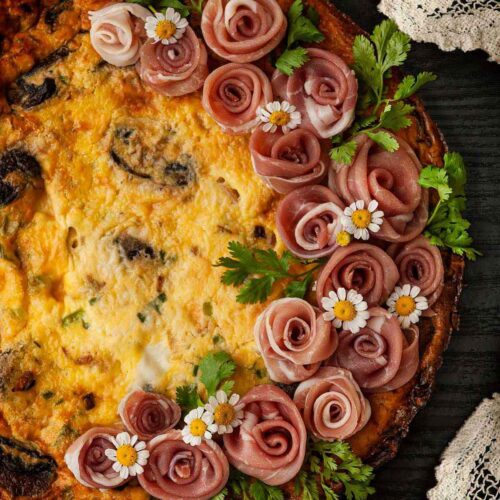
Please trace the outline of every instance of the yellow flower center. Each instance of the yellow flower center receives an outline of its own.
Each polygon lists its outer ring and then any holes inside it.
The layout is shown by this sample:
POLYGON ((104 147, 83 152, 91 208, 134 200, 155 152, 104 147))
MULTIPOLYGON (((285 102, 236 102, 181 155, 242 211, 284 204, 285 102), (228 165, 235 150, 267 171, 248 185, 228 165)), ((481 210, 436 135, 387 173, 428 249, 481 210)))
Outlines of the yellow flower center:
POLYGON ((163 20, 158 22, 157 26, 155 31, 157 36, 161 39, 169 39, 175 34, 177 29, 175 24, 168 20, 163 20))
POLYGON ((233 420, 234 420, 235 416, 235 411, 232 405, 228 403, 220 403, 216 408, 214 414, 214 418, 215 422, 219 425, 230 425, 233 420))
POLYGON ((352 221, 357 228, 364 229, 368 227, 371 221, 371 216, 370 212, 366 209, 358 209, 353 212, 352 217, 352 221))
POLYGON ((290 121, 290 117, 289 113, 279 110, 281 111, 274 111, 271 115, 269 119, 270 123, 274 125, 281 126, 287 125, 290 121))
POLYGON ((135 464, 137 459, 137 452, 132 445, 122 445, 117 448, 116 455, 117 460, 120 464, 124 466, 129 467, 135 464))
POLYGON ((348 245, 351 241, 351 236, 348 232, 343 230, 338 233, 336 237, 336 241, 339 246, 344 247, 348 245))
POLYGON ((342 321, 352 321, 356 315, 356 311, 354 306, 349 300, 343 300, 345 301, 340 301, 335 304, 333 311, 336 318, 342 321))
POLYGON ((205 433, 207 429, 207 425, 202 419, 198 418, 193 420, 190 424, 189 428, 192 435, 198 437, 202 437, 205 433))
POLYGON ((414 312, 416 308, 416 303, 414 299, 410 296, 403 296, 398 298, 395 304, 395 309, 398 315, 403 316, 407 316, 414 312))

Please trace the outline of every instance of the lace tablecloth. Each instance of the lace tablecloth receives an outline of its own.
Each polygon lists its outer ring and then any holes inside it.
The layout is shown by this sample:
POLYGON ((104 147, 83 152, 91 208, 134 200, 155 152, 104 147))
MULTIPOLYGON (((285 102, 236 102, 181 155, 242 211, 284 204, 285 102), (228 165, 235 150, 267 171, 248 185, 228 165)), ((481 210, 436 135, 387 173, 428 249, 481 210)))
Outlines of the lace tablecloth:
POLYGON ((490 55, 490 59, 500 63, 500 0, 381 0, 379 10, 386 15, 396 21, 400 29, 406 33, 415 41, 436 43, 441 49, 447 51, 459 48, 465 51, 477 49, 482 49, 490 55))
POLYGON ((466 422, 443 454, 441 463, 436 470, 437 485, 427 493, 428 500, 489 500, 500 499, 500 394, 496 393, 491 399, 485 399, 466 422))

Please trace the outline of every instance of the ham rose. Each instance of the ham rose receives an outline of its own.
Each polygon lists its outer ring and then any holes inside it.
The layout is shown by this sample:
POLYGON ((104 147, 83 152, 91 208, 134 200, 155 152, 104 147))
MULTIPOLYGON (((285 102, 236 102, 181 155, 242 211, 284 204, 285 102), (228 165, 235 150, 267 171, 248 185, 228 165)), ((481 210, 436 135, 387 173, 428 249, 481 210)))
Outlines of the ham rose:
POLYGON ((257 345, 265 362, 270 378, 276 382, 289 383, 305 380, 314 374, 320 368, 320 363, 330 357, 336 349, 338 341, 336 330, 331 326, 331 322, 325 322, 319 309, 315 308, 305 301, 298 298, 282 298, 271 303, 256 320, 254 331, 257 345))
POLYGON ((330 364, 350 370, 360 387, 367 392, 382 392, 397 389, 410 380, 416 373, 419 361, 418 342, 418 328, 414 326, 403 333, 396 317, 389 314, 386 310, 379 307, 369 309, 370 317, 365 328, 354 334, 348 331, 341 332, 339 338, 339 347, 331 360, 330 364))
POLYGON ((122 399, 119 405, 118 411, 121 418, 127 429, 131 433, 136 435, 142 440, 151 440, 155 435, 161 434, 174 427, 180 419, 181 415, 181 410, 178 404, 162 395, 144 391, 139 389, 131 392, 122 399))
POLYGON ((351 165, 338 164, 332 161, 332 167, 329 174, 329 186, 334 191, 348 204, 358 200, 363 200, 367 206, 371 200, 376 200, 378 204, 378 209, 384 212, 384 220, 379 232, 371 236, 379 239, 391 242, 405 242, 413 239, 422 232, 427 222, 428 214, 428 191, 419 185, 419 175, 422 167, 412 148, 402 139, 390 134, 399 142, 399 149, 392 153, 383 150, 364 134, 356 135, 357 151, 351 165))
POLYGON ((429 306, 435 303, 441 294, 444 284, 444 269, 441 254, 438 248, 430 243, 424 236, 419 236, 412 241, 402 244, 394 244, 389 247, 387 251, 393 258, 399 270, 400 276, 399 284, 409 284, 420 288, 420 295, 427 297, 429 306))
POLYGON ((367 243, 352 243, 347 246, 337 248, 320 272, 317 282, 317 301, 321 304, 321 298, 328 296, 329 292, 342 287, 347 290, 353 289, 360 293, 369 306, 380 305, 386 301, 399 279, 399 273, 395 264, 390 256, 383 249, 367 243))
POLYGON ((338 246, 336 242, 336 236, 342 229, 341 219, 342 219, 344 206, 341 200, 328 187, 316 185, 297 189, 285 196, 278 205, 276 216, 277 230, 289 250, 297 256, 308 259, 316 258, 331 254, 338 246))
POLYGON ((149 40, 142 47, 140 53, 140 59, 137 65, 138 72, 142 80, 153 89, 167 96, 181 96, 195 91, 201 88, 208 74, 207 59, 207 52, 204 44, 196 36, 193 30, 187 25, 184 35, 175 43, 167 45, 149 40))
POLYGON ((171 430, 154 438, 147 445, 150 455, 143 474, 138 476, 139 482, 145 491, 154 497, 163 500, 185 500, 190 499, 207 500, 216 495, 224 488, 229 476, 229 465, 226 457, 219 446, 214 441, 208 442, 204 441, 198 446, 194 447, 183 442, 181 430, 171 430))
POLYGON ((124 479, 113 468, 114 462, 105 456, 105 449, 116 449, 110 438, 116 437, 122 430, 113 428, 103 427, 96 427, 90 429, 74 441, 67 450, 64 459, 68 467, 74 475, 77 480, 86 487, 104 489, 114 488, 125 484, 130 478, 124 479))
POLYGON ((250 149, 253 165, 256 172, 270 187, 280 193, 286 193, 303 186, 319 183, 325 176, 327 172, 327 166, 329 162, 326 150, 321 145, 317 138, 310 132, 304 129, 295 129, 284 135, 280 130, 274 133, 264 132, 260 126, 253 131, 250 141, 250 149))
POLYGON ((245 406, 243 423, 230 434, 224 434, 224 447, 230 463, 237 469, 270 485, 282 485, 297 475, 302 465, 305 457, 307 434, 300 412, 290 398, 284 391, 273 385, 260 385, 252 389, 240 400, 245 406))
POLYGON ((321 138, 329 138, 347 129, 352 123, 354 119, 357 96, 358 84, 353 72, 340 57, 324 50, 308 48, 309 60, 289 77, 277 70, 275 72, 272 79, 272 83, 275 94, 295 105, 302 117, 301 127, 309 130, 321 138))
POLYGON ((358 385, 349 371, 336 367, 322 367, 313 377, 299 384, 294 395, 294 402, 303 414, 306 427, 316 438, 329 441, 345 439, 355 434, 365 426, 371 416, 371 408, 369 402, 363 395, 358 385))
POLYGON ((208 0, 203 11, 201 25, 204 38, 207 44, 219 57, 231 61, 244 63, 258 60, 267 54, 276 47, 285 35, 287 22, 282 10, 276 0, 208 0))
POLYGON ((152 15, 150 11, 142 6, 129 3, 117 3, 89 13, 91 23, 90 38, 92 45, 98 54, 107 62, 120 67, 134 64, 138 59, 141 46, 141 38, 145 38, 144 23, 147 17, 152 15))
POLYGON ((202 103, 204 108, 223 129, 226 133, 241 134, 247 133, 259 123, 256 114, 258 107, 263 105, 272 100, 272 89, 268 78, 260 68, 251 64, 243 64, 231 63, 220 67, 211 73, 206 80, 203 89, 203 96, 202 103))

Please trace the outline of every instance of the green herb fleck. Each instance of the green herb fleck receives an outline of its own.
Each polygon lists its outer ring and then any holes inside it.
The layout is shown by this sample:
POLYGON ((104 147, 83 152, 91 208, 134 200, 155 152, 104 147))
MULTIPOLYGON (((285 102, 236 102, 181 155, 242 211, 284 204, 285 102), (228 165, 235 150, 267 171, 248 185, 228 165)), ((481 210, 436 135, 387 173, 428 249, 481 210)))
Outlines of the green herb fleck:
POLYGON ((84 313, 84 309, 79 309, 63 317, 61 321, 63 327, 67 327, 76 322, 83 319, 84 313))
POLYGON ((46 400, 48 400, 54 397, 55 393, 53 391, 47 390, 49 391, 45 391, 42 393, 42 397, 46 400))
POLYGON ((138 312, 140 313, 137 313, 137 316, 141 323, 145 323, 147 318, 146 317, 142 312, 138 312))
POLYGON ((204 315, 211 317, 213 314, 213 307, 211 302, 204 302, 202 307, 204 315))
POLYGON ((98 297, 93 297, 89 300, 89 304, 91 305, 93 305, 98 301, 98 297))

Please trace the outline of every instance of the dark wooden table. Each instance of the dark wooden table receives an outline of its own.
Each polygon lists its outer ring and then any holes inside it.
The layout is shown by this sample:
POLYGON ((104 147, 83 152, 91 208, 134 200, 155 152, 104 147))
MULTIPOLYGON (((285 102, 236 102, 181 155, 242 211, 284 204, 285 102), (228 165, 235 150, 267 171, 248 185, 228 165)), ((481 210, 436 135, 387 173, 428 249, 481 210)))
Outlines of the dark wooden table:
MULTIPOLYGON (((420 412, 412 423, 409 435, 403 442, 397 457, 378 472, 375 483, 377 499, 423 499, 428 489, 435 485, 434 470, 445 447, 481 400, 500 388, 500 149, 500 65, 488 61, 485 53, 478 51, 467 53, 441 51, 433 44, 412 43, 413 50, 405 69, 413 73, 424 70, 435 72, 439 78, 422 90, 421 95, 429 112, 440 128, 450 149, 464 155, 468 169, 468 214, 476 246, 485 255, 475 262, 466 264, 465 285, 460 308, 461 322, 460 331, 454 332, 442 366, 438 373, 435 391, 428 405, 420 412)), ((370 31, 383 17, 376 9, 376 2, 372 0, 334 0, 335 5, 350 16, 365 30, 370 31)))

